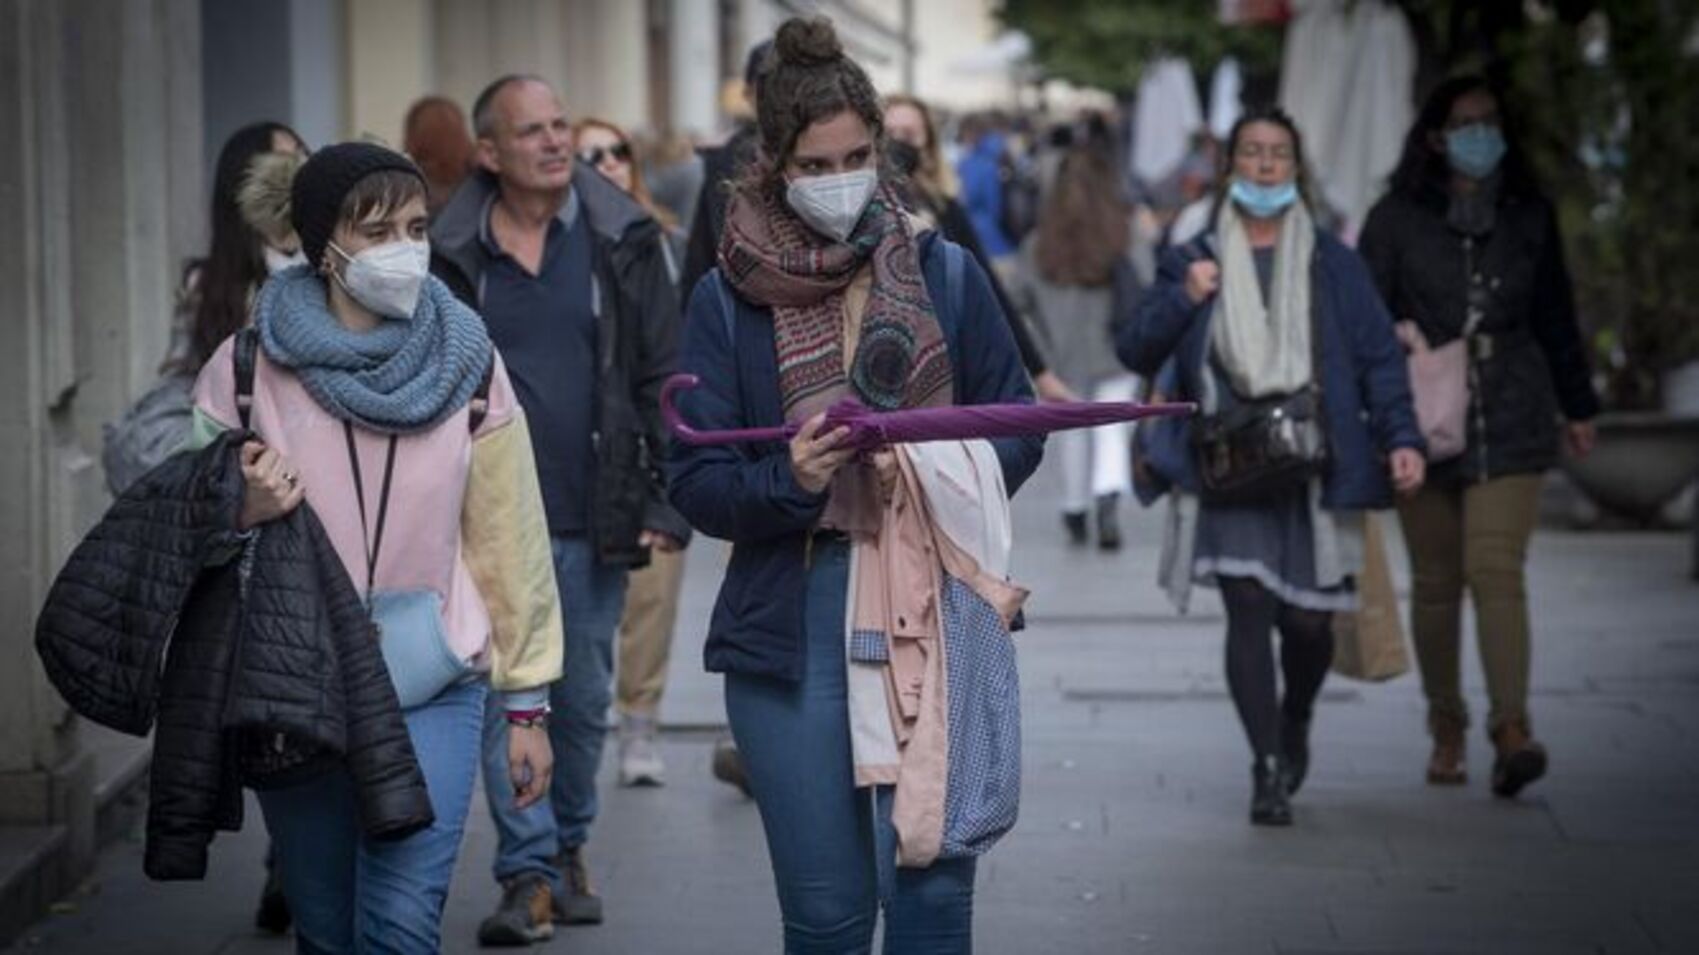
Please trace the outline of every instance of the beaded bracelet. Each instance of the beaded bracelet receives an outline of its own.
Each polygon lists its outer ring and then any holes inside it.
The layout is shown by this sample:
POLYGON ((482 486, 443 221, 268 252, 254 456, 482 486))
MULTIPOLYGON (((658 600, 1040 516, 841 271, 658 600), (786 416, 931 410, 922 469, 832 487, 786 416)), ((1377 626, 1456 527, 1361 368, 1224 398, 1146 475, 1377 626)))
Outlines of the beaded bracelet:
POLYGON ((547 717, 550 710, 546 707, 524 710, 510 710, 506 712, 506 721, 511 726, 526 728, 534 728, 546 725, 547 717))

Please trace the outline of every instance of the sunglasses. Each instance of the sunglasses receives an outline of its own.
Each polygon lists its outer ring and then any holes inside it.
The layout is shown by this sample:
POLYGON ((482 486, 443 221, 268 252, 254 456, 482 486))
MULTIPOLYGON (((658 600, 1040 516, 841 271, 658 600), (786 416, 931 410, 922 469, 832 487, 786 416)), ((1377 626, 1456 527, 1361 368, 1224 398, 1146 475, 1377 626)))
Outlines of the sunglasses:
POLYGON ((599 166, 604 158, 611 157, 621 163, 629 163, 631 159, 631 148, 626 144, 620 143, 610 147, 594 147, 583 151, 578 154, 581 161, 591 166, 599 166))

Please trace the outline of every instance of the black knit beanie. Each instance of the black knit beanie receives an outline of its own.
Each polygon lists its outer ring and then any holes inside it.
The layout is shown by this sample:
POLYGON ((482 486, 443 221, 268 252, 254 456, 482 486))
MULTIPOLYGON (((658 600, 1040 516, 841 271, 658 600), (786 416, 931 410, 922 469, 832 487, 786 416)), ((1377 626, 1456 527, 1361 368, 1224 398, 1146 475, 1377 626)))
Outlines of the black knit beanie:
POLYGON ((406 172, 425 180, 418 167, 405 155, 379 145, 356 141, 332 145, 316 150, 295 175, 291 191, 291 219, 307 261, 316 269, 320 263, 325 249, 336 227, 344 198, 359 181, 374 173, 389 170, 406 172))

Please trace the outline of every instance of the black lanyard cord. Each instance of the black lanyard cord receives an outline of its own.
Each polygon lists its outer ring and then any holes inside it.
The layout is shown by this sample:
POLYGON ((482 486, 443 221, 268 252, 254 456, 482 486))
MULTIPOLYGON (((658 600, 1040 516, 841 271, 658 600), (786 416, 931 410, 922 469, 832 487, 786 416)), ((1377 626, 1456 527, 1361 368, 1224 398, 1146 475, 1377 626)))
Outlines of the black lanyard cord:
POLYGON ((397 449, 397 436, 392 434, 388 437, 386 458, 377 517, 375 538, 369 526, 362 475, 352 425, 344 421, 344 430, 353 479, 357 497, 362 526, 362 542, 366 549, 367 569, 365 600, 369 609, 375 582, 375 572, 383 538, 397 449))

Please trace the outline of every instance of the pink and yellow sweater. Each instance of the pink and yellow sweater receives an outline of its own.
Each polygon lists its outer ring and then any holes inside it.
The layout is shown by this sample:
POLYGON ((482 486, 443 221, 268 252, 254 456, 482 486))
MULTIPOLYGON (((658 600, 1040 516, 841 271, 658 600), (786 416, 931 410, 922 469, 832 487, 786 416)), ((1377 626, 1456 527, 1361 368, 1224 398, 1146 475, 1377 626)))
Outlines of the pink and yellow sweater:
MULTIPOLYGON (((510 710, 527 709, 545 704, 548 684, 560 677, 564 629, 529 433, 505 368, 497 356, 485 419, 473 434, 465 406, 429 430, 399 437, 389 510, 373 586, 378 590, 429 590, 439 595, 448 646, 463 660, 485 671, 510 710)), ((342 421, 321 408, 293 373, 268 361, 261 349, 256 361, 251 427, 297 469, 310 502, 356 587, 365 586, 367 551, 342 421)), ((225 342, 204 367, 194 388, 195 424, 190 446, 205 446, 217 432, 238 426, 231 339, 225 342)), ((357 427, 354 431, 370 519, 375 520, 388 436, 357 427)))

